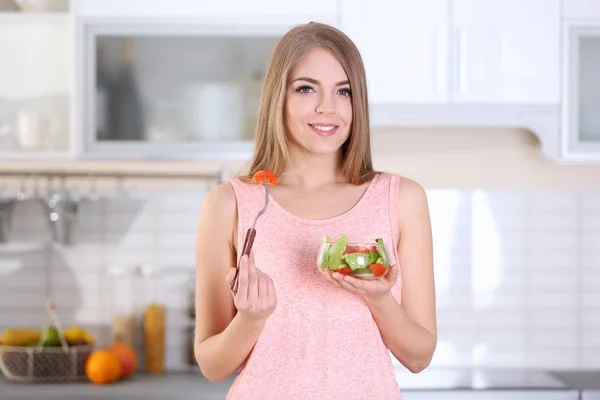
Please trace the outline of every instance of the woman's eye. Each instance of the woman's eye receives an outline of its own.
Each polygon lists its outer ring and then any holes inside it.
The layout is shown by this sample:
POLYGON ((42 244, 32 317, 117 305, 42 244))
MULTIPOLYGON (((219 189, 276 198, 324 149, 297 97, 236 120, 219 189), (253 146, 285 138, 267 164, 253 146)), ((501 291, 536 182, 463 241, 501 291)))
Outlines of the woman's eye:
POLYGON ((347 97, 351 96, 351 92, 350 88, 343 88, 339 90, 339 94, 341 94, 343 96, 347 97))
POLYGON ((313 89, 313 88, 309 86, 301 86, 297 88, 296 91, 302 93, 309 93, 314 90, 313 89))

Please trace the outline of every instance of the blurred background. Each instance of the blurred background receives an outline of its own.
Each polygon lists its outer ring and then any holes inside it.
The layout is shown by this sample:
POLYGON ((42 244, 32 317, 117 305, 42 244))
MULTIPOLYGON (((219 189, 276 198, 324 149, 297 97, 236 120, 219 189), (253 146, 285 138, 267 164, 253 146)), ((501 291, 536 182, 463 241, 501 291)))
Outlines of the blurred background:
POLYGON ((222 0, 0 0, 0 331, 4 332, 1 368, 0 393, 34 393, 40 380, 68 381, 79 377, 82 383, 59 383, 45 388, 47 396, 93 390, 80 361, 76 374, 64 360, 65 373, 58 377, 39 367, 44 345, 88 357, 90 341, 99 350, 120 339, 136 350, 135 377, 109 387, 116 398, 131 390, 144 397, 175 385, 188 385, 196 398, 223 399, 230 380, 215 386, 203 380, 192 358, 195 230, 204 193, 243 169, 251 151, 262 83, 269 57, 279 38, 293 26, 311 21, 326 22, 343 30, 359 47, 366 67, 371 114, 373 155, 376 168, 414 178, 427 189, 433 225, 439 342, 431 367, 415 377, 395 361, 405 398, 501 398, 507 390, 523 399, 592 399, 600 373, 600 0, 307 0, 301 2, 222 0), (67 332, 66 341, 48 342, 48 315, 67 332), (52 299, 55 312, 48 312, 46 299, 52 299))

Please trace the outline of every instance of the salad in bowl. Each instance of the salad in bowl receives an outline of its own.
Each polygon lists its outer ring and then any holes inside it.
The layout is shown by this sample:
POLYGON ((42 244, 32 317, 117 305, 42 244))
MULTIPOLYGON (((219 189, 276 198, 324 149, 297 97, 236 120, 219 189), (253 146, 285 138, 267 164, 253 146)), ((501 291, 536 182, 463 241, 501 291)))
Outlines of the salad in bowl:
POLYGON ((338 272, 345 275, 349 275, 361 279, 377 279, 386 275, 391 267, 388 252, 382 238, 377 239, 372 243, 348 243, 346 236, 342 236, 332 243, 329 237, 324 236, 318 255, 317 264, 320 269, 329 273, 338 272))

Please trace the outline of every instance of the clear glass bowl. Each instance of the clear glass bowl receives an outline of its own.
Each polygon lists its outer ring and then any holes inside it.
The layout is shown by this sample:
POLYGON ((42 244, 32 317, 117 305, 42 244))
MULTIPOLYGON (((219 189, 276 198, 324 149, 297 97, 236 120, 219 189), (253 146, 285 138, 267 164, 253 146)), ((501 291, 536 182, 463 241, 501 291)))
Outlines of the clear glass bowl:
POLYGON ((360 279, 371 280, 378 279, 387 275, 391 266, 388 249, 380 238, 371 243, 348 243, 345 236, 343 236, 333 243, 328 237, 324 237, 317 257, 317 265, 320 270, 330 273, 337 272, 355 277, 360 279))

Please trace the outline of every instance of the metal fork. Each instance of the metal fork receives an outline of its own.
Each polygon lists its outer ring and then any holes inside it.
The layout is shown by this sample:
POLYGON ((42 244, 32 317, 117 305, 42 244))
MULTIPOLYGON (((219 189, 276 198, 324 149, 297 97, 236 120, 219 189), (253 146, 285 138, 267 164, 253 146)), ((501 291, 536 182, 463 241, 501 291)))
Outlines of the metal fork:
POLYGON ((238 289, 239 271, 240 266, 241 258, 245 255, 249 256, 251 251, 256 234, 255 226, 258 219, 266 210, 268 204, 269 194, 267 181, 266 177, 264 181, 265 191, 265 200, 262 209, 258 213, 254 219, 252 226, 247 231, 245 237, 243 248, 237 263, 236 272, 234 277, 232 281, 231 288, 232 292, 237 293, 238 289))

